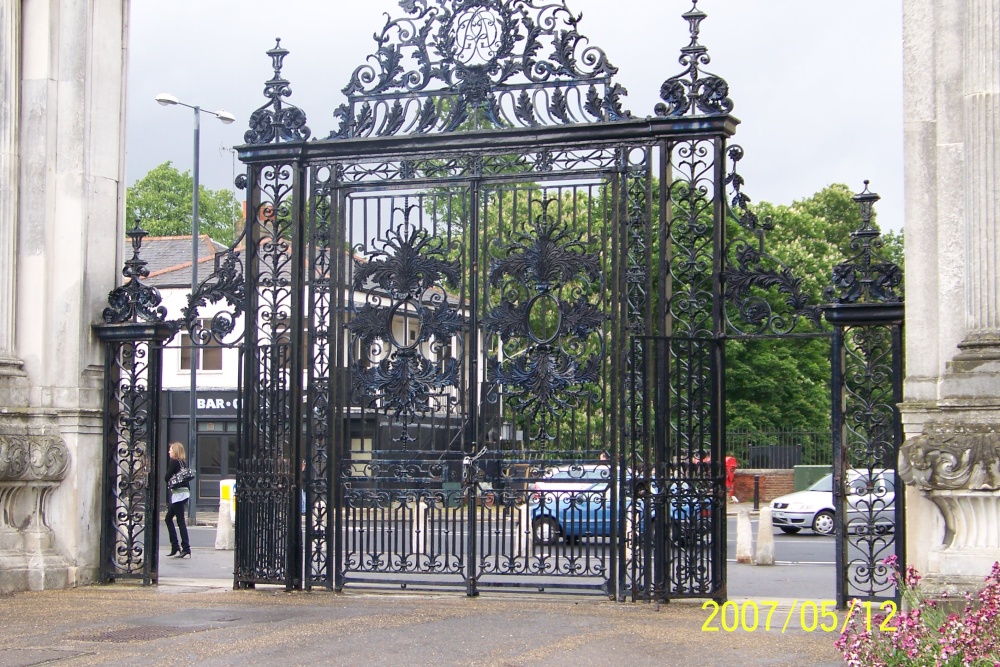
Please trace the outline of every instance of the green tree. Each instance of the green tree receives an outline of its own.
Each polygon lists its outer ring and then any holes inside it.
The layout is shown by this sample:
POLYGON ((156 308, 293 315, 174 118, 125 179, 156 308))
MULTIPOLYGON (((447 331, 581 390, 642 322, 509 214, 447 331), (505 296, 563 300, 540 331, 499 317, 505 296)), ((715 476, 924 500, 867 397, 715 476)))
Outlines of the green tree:
MULTIPOLYGON (((180 172, 168 161, 156 167, 126 190, 126 204, 130 226, 138 219, 141 227, 153 236, 168 236, 191 235, 191 222, 193 190, 193 178, 189 172, 180 172)), ((233 240, 235 226, 242 218, 242 207, 230 190, 211 190, 199 185, 199 233, 208 235, 217 242, 230 244, 233 240)))
MULTIPOLYGON (((766 340, 732 340, 727 343, 727 413, 729 430, 773 431, 778 430, 825 431, 830 428, 830 343, 828 339, 791 338, 766 340)), ((767 252, 785 265, 799 278, 811 304, 825 304, 824 289, 831 284, 833 267, 854 257, 858 252, 850 247, 851 233, 860 227, 860 212, 847 185, 833 184, 810 197, 787 206, 762 203, 753 208, 761 220, 769 219, 774 228, 765 235, 767 252)), ((903 266, 902 234, 886 234, 879 252, 883 259, 903 266)), ((808 333, 818 331, 812 323, 800 322, 794 333, 808 333)), ((781 295, 771 293, 768 300, 775 304, 781 295)))

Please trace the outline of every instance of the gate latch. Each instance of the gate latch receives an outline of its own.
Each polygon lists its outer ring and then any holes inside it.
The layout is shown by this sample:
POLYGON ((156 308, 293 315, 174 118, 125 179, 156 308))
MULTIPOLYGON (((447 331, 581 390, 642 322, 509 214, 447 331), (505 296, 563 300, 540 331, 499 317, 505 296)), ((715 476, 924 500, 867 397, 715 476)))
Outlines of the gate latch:
POLYGON ((463 460, 463 480, 466 485, 470 485, 474 483, 473 474, 473 464, 488 453, 488 448, 484 445, 481 450, 474 456, 465 456, 463 460))

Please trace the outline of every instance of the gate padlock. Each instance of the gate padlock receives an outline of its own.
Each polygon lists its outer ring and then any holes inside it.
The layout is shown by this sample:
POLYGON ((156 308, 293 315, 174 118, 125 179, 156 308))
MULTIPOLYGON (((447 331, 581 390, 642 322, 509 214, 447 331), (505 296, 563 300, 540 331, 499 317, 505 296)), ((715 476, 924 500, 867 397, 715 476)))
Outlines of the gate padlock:
POLYGON ((473 468, 473 463, 477 461, 489 451, 485 446, 474 457, 466 456, 463 459, 463 480, 466 485, 470 485, 474 483, 473 468))

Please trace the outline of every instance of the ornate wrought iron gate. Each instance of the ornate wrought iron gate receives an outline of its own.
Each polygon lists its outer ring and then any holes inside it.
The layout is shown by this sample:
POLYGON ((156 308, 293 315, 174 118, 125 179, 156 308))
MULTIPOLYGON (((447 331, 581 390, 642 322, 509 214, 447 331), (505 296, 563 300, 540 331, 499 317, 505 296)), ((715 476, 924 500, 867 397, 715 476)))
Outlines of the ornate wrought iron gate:
MULTIPOLYGON (((751 212, 737 167, 744 151, 728 143, 737 125, 726 81, 702 70, 711 60, 698 38, 705 15, 695 5, 685 15, 692 41, 681 50, 682 73, 664 81, 655 117, 638 120, 623 108, 624 93, 604 52, 586 42, 564 0, 402 0, 403 18, 388 20, 367 63, 356 70, 336 115, 341 126, 324 140, 312 141, 304 112, 290 104, 281 41, 269 53, 274 71, 239 154, 248 171, 237 182, 248 193, 245 237, 217 261, 217 271, 191 298, 183 319, 165 323, 155 294, 143 296, 137 251, 120 320, 159 322, 161 339, 186 326, 195 340, 222 339, 246 310, 238 461, 235 584, 339 589, 352 584, 453 587, 474 595, 485 586, 594 589, 621 600, 726 597, 725 398, 726 340, 823 336, 820 307, 809 304, 791 270, 765 251, 767 224, 751 212), (197 333, 199 305, 223 299, 235 306, 197 333)), ((156 561, 141 557, 155 542, 147 493, 121 500, 116 489, 155 484, 156 472, 140 461, 156 431, 143 430, 143 414, 121 421, 136 393, 109 375, 106 578, 137 575, 155 581, 156 561)), ((856 278, 845 263, 836 280, 848 291, 829 312, 838 349, 872 360, 881 346, 855 329, 875 321, 858 317, 856 278)), ((886 421, 879 416, 862 426, 869 469, 888 458, 886 421)), ((118 343, 126 333, 102 331, 115 361, 133 349, 118 343)), ((840 364, 834 391, 857 391, 840 364)), ((887 315, 899 353, 898 309, 887 315)), ((881 384, 873 379, 863 400, 872 405, 881 384)), ((837 470, 841 481, 850 465, 845 453, 837 470)), ((899 385, 898 353, 888 374, 899 385)), ((159 383, 155 358, 147 381, 159 383)))
POLYGON ((854 198, 861 207, 862 226, 852 234, 856 255, 834 269, 835 288, 828 291, 833 303, 825 309, 826 318, 834 327, 832 352, 833 432, 835 516, 838 608, 847 608, 848 599, 900 601, 901 594, 894 580, 893 558, 900 573, 905 571, 905 507, 896 472, 900 448, 903 440, 899 405, 903 399, 903 325, 902 272, 898 266, 879 257, 878 250, 882 246, 879 232, 871 225, 873 207, 880 197, 870 191, 866 189, 854 198))

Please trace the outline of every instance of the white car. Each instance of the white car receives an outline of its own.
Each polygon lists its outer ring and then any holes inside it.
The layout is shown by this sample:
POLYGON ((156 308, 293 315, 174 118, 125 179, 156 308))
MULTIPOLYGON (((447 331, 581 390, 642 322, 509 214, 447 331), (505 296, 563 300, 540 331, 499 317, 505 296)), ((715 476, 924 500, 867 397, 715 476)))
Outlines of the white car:
MULTIPOLYGON (((894 504, 895 476, 894 470, 876 469, 871 476, 867 470, 848 470, 847 527, 849 533, 863 534, 867 533, 884 534, 893 531, 895 510, 894 504)), ((835 528, 835 509, 833 493, 833 476, 829 473, 807 489, 774 499, 770 503, 773 525, 790 534, 798 533, 805 528, 821 535, 832 535, 835 528)))

